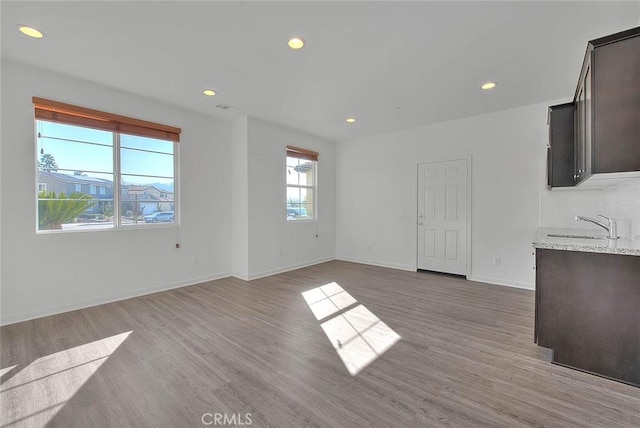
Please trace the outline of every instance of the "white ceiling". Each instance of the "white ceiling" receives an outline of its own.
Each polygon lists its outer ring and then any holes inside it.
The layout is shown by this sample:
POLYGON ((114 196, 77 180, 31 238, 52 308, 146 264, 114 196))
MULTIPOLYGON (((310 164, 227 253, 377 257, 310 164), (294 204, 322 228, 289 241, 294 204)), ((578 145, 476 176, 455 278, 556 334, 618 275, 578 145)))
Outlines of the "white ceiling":
POLYGON ((247 115, 279 123, 336 141, 449 120, 544 101, 572 97, 588 40, 636 26, 640 15, 640 2, 397 2, 179 2, 148 1, 138 2, 13 2, 1 2, 1 57, 68 74, 221 118, 247 115), (47 34, 43 40, 30 39, 17 32, 17 24, 33 25, 47 34), (307 41, 305 49, 293 52, 285 44, 295 34, 307 41), (480 91, 480 84, 488 80, 498 81, 498 88, 489 92, 480 91), (219 92, 213 99, 202 95, 203 88, 214 87, 219 92), (219 103, 235 106, 234 110, 220 111, 214 107, 219 103), (344 122, 351 115, 359 120, 352 126, 344 122))

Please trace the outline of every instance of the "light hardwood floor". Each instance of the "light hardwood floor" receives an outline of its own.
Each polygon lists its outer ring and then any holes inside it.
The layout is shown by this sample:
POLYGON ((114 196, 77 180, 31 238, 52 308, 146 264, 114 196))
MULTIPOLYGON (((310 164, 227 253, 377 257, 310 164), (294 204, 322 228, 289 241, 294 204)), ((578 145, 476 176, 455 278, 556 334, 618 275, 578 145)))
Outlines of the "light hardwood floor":
POLYGON ((413 273, 351 263, 335 261, 249 282, 230 278, 2 327, 0 362, 3 370, 13 367, 2 376, 1 426, 122 427, 201 427, 203 413, 222 413, 246 424, 248 412, 254 427, 353 427, 366 426, 397 427, 433 426, 462 427, 530 426, 567 427, 640 427, 640 389, 549 363, 547 352, 533 343, 534 295, 530 291, 470 282, 453 277, 427 273, 413 273), (402 338, 357 375, 351 376, 300 293, 331 282, 336 282, 402 338))

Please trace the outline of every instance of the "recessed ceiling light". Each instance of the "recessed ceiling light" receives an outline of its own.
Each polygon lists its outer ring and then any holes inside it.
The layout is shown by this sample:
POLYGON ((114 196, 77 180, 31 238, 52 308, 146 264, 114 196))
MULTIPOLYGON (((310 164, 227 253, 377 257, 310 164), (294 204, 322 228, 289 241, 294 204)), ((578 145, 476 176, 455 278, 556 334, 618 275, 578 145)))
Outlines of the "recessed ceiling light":
POLYGON ((19 26, 19 31, 28 36, 34 38, 39 39, 44 37, 44 34, 38 30, 32 27, 26 26, 19 26))
POLYGON ((494 82, 486 82, 480 87, 484 90, 488 90, 492 89, 496 87, 496 83, 494 82))
POLYGON ((209 89, 207 89, 203 91, 203 94, 207 96, 212 96, 216 95, 216 91, 209 89))
POLYGON ((298 50, 296 49, 301 49, 304 45, 305 44, 303 39, 296 37, 292 38, 288 41, 288 45, 291 49, 298 50))
POLYGON ((348 118, 347 117, 346 122, 352 124, 350 123, 355 123, 356 121, 356 119, 354 118, 348 118))

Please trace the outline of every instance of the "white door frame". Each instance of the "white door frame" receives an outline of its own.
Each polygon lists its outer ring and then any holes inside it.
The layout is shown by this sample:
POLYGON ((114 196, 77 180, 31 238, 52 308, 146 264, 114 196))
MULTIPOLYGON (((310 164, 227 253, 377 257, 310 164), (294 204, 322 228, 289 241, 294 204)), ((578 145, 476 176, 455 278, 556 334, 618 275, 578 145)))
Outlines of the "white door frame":
POLYGON ((415 163, 413 186, 414 186, 413 213, 413 235, 414 239, 413 252, 413 271, 417 272, 418 268, 418 212, 418 194, 419 190, 418 175, 419 166, 426 163, 441 162, 461 160, 467 160, 467 215, 466 228, 467 240, 466 254, 467 258, 466 273, 467 280, 472 277, 472 259, 471 255, 472 241, 472 154, 461 154, 459 155, 431 158, 419 161, 415 163))

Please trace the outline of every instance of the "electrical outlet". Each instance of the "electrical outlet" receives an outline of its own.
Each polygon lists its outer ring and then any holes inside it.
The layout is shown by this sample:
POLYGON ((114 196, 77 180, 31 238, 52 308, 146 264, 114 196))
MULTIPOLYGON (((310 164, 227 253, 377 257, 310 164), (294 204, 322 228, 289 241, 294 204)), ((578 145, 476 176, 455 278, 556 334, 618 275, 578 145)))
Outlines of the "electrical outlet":
POLYGON ((194 264, 199 264, 199 258, 200 257, 196 256, 194 258, 194 264))
POLYGON ((497 266, 501 265, 501 258, 497 256, 495 256, 494 259, 494 264, 497 266))
POLYGON ((282 250, 279 248, 277 248, 276 250, 276 254, 279 258, 282 254, 282 250))

